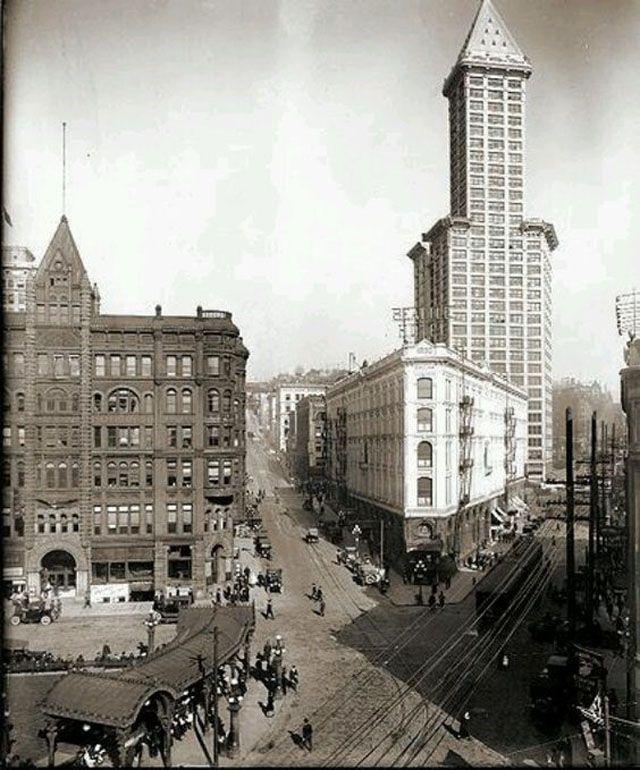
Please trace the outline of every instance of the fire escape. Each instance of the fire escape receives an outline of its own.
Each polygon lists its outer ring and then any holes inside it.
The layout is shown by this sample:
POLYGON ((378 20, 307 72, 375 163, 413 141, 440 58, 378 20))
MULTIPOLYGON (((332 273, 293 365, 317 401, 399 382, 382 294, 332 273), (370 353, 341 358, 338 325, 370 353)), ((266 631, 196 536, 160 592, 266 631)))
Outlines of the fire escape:
POLYGON ((457 558, 460 553, 463 512, 470 499, 473 462, 472 453, 474 429, 473 424, 473 408, 474 398, 465 394, 462 398, 459 405, 459 445, 460 449, 459 476, 459 506, 455 517, 454 534, 454 552, 457 558))
POLYGON ((516 439, 515 435, 516 429, 515 409, 507 406, 505 410, 505 431, 504 435, 505 455, 505 497, 508 506, 509 489, 516 476, 516 439))

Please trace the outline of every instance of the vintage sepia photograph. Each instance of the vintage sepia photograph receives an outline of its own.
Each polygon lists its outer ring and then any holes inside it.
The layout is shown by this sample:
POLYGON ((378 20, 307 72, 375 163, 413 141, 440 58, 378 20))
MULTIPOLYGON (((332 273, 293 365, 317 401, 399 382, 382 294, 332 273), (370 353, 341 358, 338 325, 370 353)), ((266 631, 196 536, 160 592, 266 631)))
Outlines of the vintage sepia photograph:
POLYGON ((640 0, 3 0, 2 319, 2 706, 0 765, 11 768, 212 767, 640 767, 640 79, 640 0))

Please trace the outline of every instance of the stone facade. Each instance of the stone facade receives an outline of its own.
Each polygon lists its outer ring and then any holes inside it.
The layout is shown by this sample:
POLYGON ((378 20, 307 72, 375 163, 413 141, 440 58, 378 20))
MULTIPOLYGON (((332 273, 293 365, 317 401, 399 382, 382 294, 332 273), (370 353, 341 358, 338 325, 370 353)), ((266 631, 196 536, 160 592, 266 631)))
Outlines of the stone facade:
POLYGON ((300 383, 288 383, 278 385, 275 392, 275 428, 277 445, 281 452, 286 450, 287 438, 289 431, 290 414, 295 411, 298 401, 307 396, 324 394, 326 390, 326 385, 300 383))
POLYGON ((387 525, 388 549, 398 557, 408 551, 434 550, 464 556, 491 537, 492 511, 509 508, 507 496, 523 487, 526 450, 527 401, 525 393, 494 374, 462 358, 448 347, 425 342, 401 349, 329 387, 326 398, 328 427, 327 475, 340 498, 352 501, 374 518, 383 516, 387 525))
POLYGON ((197 310, 195 317, 164 317, 158 305, 154 316, 118 316, 101 314, 98 289, 90 283, 64 216, 37 270, 27 286, 26 312, 5 315, 5 498, 3 514, 6 549, 11 571, 4 580, 26 580, 29 589, 39 591, 43 566, 63 590, 84 597, 87 593, 142 596, 155 592, 200 591, 227 572, 232 556, 233 520, 244 517, 245 441, 245 370, 248 353, 229 312, 197 310))

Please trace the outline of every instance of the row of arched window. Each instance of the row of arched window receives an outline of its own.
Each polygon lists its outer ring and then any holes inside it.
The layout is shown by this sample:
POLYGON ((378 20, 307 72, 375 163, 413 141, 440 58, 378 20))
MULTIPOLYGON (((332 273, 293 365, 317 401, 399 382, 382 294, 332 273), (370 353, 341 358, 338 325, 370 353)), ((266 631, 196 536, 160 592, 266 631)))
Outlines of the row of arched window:
POLYGON ((38 513, 35 525, 36 532, 41 534, 48 533, 52 534, 56 533, 79 532, 79 518, 78 514, 69 515, 64 513, 56 514, 52 513, 48 515, 38 513))
POLYGON ((136 487, 153 485, 153 460, 146 460, 142 466, 138 460, 122 461, 109 460, 105 465, 102 461, 96 460, 93 464, 93 486, 113 488, 118 487, 136 487))
POLYGON ((78 488, 80 484, 80 467, 78 462, 72 462, 60 461, 58 462, 46 462, 44 466, 36 465, 35 472, 35 479, 36 487, 57 488, 78 488))
MULTIPOLYGON (((99 393, 94 394, 93 401, 93 408, 95 412, 103 412, 106 405, 106 411, 110 413, 135 413, 140 411, 140 400, 136 393, 129 389, 121 388, 111 392, 106 399, 99 393)), ((233 413, 237 415, 241 407, 241 402, 239 398, 234 398, 231 389, 221 392, 213 388, 207 391, 206 400, 206 411, 210 414, 220 414, 229 415, 233 413)), ((165 409, 168 414, 184 413, 190 415, 193 411, 193 391, 188 388, 184 388, 179 391, 174 388, 168 388, 165 394, 165 409)), ((153 413, 153 394, 147 393, 142 398, 143 412, 149 414, 153 413)))

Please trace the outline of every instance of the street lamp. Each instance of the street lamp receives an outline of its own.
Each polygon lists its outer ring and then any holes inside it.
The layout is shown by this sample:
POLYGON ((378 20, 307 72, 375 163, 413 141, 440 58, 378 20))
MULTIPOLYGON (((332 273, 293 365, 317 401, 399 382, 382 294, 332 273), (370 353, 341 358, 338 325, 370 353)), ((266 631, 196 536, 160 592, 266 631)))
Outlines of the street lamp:
POLYGON ((229 714, 229 729, 227 747, 227 754, 230 758, 234 757, 238 754, 240 747, 240 741, 239 720, 238 715, 242 705, 243 698, 238 678, 235 675, 231 680, 229 693, 227 697, 229 714))
POLYGON ((286 653, 286 649, 283 645, 277 646, 273 649, 273 661, 275 680, 274 698, 278 699, 283 696, 282 675, 282 667, 284 655, 286 653))
POLYGON ((148 639, 148 655, 152 654, 154 650, 155 632, 156 627, 159 625, 161 619, 159 613, 153 610, 149 612, 149 617, 144 622, 147 629, 148 639))
POLYGON ((355 539, 356 547, 356 552, 359 559, 359 540, 361 533, 362 535, 362 530, 358 524, 356 524, 353 529, 352 533, 355 539))

